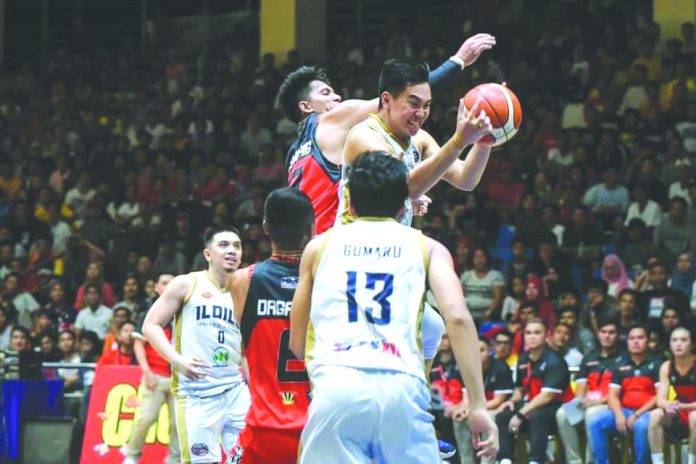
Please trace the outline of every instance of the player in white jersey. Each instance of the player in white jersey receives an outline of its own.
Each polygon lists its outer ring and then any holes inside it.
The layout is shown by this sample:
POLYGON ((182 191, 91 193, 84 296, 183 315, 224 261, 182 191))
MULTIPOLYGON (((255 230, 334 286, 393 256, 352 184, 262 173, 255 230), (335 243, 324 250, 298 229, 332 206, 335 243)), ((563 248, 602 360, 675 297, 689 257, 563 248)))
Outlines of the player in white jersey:
POLYGON ((426 380, 420 335, 426 284, 430 286, 443 313, 455 356, 472 402, 469 419, 479 457, 494 458, 498 448, 497 428, 486 412, 481 366, 476 343, 477 335, 448 252, 441 244, 394 220, 408 194, 407 169, 403 163, 381 152, 369 152, 356 159, 348 185, 351 195, 351 210, 358 219, 352 224, 334 228, 310 242, 302 256, 299 281, 292 304, 290 346, 297 357, 304 356, 313 389, 313 396, 301 442, 300 462, 306 464, 333 463, 439 463, 438 449, 431 416, 428 412, 430 396, 426 380))
MULTIPOLYGON (((379 80, 379 110, 351 129, 344 144, 341 186, 339 190, 339 210, 336 222, 344 223, 351 222, 348 207, 348 194, 345 185, 350 175, 350 168, 357 156, 367 151, 381 150, 405 162, 410 173, 408 181, 410 199, 417 200, 416 205, 427 210, 428 198, 421 197, 442 178, 458 189, 470 191, 478 185, 488 160, 491 147, 479 140, 492 130, 490 120, 482 110, 477 116, 478 103, 469 111, 460 99, 455 133, 441 148, 433 137, 421 128, 428 116, 432 99, 427 67, 416 60, 388 60, 382 68, 379 80), (458 159, 464 148, 473 141, 474 144, 463 161, 458 159)), ((399 219, 403 224, 410 225, 414 213, 411 201, 406 201, 406 208, 399 219)))
POLYGON ((250 404, 250 394, 240 372, 240 364, 242 355, 240 326, 235 318, 232 296, 227 286, 229 275, 240 266, 242 252, 240 234, 232 227, 215 226, 205 234, 203 255, 208 262, 208 270, 176 276, 152 306, 144 321, 143 332, 147 339, 173 366, 172 391, 175 396, 176 418, 183 463, 220 463, 220 440, 228 456, 236 443, 250 404), (169 343, 163 329, 174 318, 173 345, 169 343))

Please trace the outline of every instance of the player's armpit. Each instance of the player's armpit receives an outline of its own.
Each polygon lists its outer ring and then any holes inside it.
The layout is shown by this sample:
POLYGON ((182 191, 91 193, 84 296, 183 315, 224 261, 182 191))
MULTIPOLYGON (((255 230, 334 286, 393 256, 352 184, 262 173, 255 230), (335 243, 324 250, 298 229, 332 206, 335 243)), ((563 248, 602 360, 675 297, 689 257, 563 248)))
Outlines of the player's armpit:
POLYGON ((303 359, 305 352, 306 337, 310 314, 310 306, 313 283, 313 277, 315 262, 322 238, 318 237, 310 241, 304 250, 300 264, 298 285, 295 291, 292 303, 292 310, 290 313, 290 339, 289 346, 294 355, 299 359, 303 359))

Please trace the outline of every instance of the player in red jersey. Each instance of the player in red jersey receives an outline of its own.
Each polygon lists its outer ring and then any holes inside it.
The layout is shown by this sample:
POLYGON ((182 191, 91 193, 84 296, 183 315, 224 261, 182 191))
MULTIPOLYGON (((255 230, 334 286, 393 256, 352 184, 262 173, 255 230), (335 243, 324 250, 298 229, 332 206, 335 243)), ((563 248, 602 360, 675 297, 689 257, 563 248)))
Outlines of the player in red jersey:
POLYGON ((233 295, 236 318, 240 323, 249 371, 249 385, 252 401, 246 420, 246 427, 240 437, 234 462, 257 464, 293 464, 297 462, 300 434, 305 424, 309 398, 309 383, 303 360, 298 360, 289 349, 290 308, 299 274, 299 260, 305 245, 314 235, 314 215, 310 199, 303 192, 290 188, 282 188, 272 192, 266 200, 264 216, 264 229, 271 239, 272 255, 270 259, 238 271, 232 275, 230 287, 233 295))
POLYGON ((657 394, 657 408, 650 412, 650 421, 648 431, 652 462, 656 464, 662 464, 664 460, 663 448, 665 436, 665 427, 669 430, 672 439, 678 439, 688 434, 690 439, 688 464, 696 464, 696 357, 693 353, 692 335, 687 328, 677 327, 670 334, 670 348, 672 355, 672 360, 665 361, 660 368, 660 377, 657 394), (673 401, 669 400, 670 387, 674 389, 676 397, 673 401))
MULTIPOLYGON (((311 201, 315 212, 317 233, 322 233, 334 224, 339 202, 338 189, 341 173, 341 162, 344 144, 348 133, 352 127, 378 111, 379 99, 343 101, 330 85, 328 78, 323 70, 315 67, 303 66, 287 76, 279 90, 279 100, 287 114, 299 122, 298 138, 289 150, 286 162, 289 185, 306 193, 311 201)), ((441 88, 466 66, 473 64, 480 54, 495 45, 495 38, 488 34, 477 34, 466 40, 455 55, 429 74, 429 83, 434 90, 441 88)), ((480 172, 485 166, 488 154, 485 160, 472 160, 472 177, 480 179, 480 172)), ((467 146, 477 140, 462 140, 467 146)))

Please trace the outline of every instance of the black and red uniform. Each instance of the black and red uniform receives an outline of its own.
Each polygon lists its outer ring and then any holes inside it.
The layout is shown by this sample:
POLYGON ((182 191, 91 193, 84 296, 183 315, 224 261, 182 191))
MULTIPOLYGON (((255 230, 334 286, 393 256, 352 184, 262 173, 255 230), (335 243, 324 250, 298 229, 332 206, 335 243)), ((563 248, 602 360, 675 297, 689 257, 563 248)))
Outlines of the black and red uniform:
POLYGON ((569 372, 567 364, 561 355, 546 346, 537 360, 532 360, 528 351, 521 355, 517 365, 516 381, 515 386, 523 390, 523 399, 515 405, 514 411, 507 410, 497 414, 495 419, 498 426, 500 437, 500 451, 497 458, 514 460, 515 437, 508 428, 510 420, 524 405, 543 392, 549 392, 555 394, 552 401, 531 411, 521 424, 528 434, 530 444, 529 461, 545 462, 547 437, 555 431, 556 424, 555 417, 557 410, 569 394, 569 372))
POLYGON ((640 409, 645 404, 654 398, 656 394, 655 387, 659 380, 659 370, 663 359, 653 358, 647 358, 638 365, 633 362, 629 355, 616 362, 612 372, 611 386, 616 387, 620 387, 621 393, 621 402, 623 407, 634 410, 640 409))
MULTIPOLYGON (((696 360, 691 366, 685 375, 681 375, 676 368, 675 363, 669 360, 669 381, 676 394, 676 400, 682 403, 691 403, 696 401, 696 360)), ((689 417, 690 411, 681 411, 680 414, 682 422, 688 429, 689 417)))
POLYGON ((627 354, 623 352, 615 352, 607 356, 602 356, 601 350, 597 349, 589 353, 583 357, 576 379, 576 383, 587 383, 587 392, 599 392, 605 399, 608 395, 612 377, 612 371, 617 363, 625 362, 628 358, 627 354))
POLYGON ((246 420, 246 427, 240 435, 237 462, 259 464, 293 464, 297 462, 300 434, 305 424, 309 400, 309 382, 303 360, 297 360, 289 349, 290 309, 299 274, 299 259, 285 260, 273 258, 249 267, 250 283, 241 323, 241 329, 249 370, 249 386, 252 402, 246 420))
MULTIPOLYGON (((514 391, 514 385, 511 368, 506 363, 496 358, 491 356, 488 361, 487 368, 483 371, 484 391, 486 400, 489 401, 493 399, 496 394, 512 395, 514 391)), ((464 383, 458 370, 453 378, 462 383, 464 383)))
POLYGON ((317 113, 312 113, 300 123, 298 130, 298 138, 290 148, 286 160, 286 167, 288 171, 288 185, 307 194, 312 204, 315 214, 316 233, 320 234, 332 227, 334 224, 339 205, 339 198, 338 193, 341 176, 341 167, 327 160, 322 153, 316 141, 316 131, 321 115, 317 113))

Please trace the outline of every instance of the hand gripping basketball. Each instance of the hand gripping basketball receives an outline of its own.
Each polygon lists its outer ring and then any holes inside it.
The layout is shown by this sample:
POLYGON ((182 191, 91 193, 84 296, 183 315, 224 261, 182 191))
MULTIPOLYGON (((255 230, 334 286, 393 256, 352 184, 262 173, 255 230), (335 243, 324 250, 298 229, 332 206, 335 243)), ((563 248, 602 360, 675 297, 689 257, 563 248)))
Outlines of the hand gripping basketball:
POLYGON ((479 102, 476 102, 470 111, 465 104, 464 99, 460 99, 458 111, 455 138, 458 142, 457 144, 460 149, 474 143, 491 132, 492 128, 490 120, 483 110, 479 111, 479 102))

